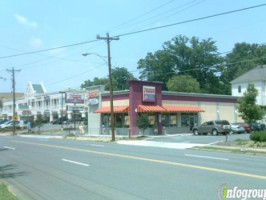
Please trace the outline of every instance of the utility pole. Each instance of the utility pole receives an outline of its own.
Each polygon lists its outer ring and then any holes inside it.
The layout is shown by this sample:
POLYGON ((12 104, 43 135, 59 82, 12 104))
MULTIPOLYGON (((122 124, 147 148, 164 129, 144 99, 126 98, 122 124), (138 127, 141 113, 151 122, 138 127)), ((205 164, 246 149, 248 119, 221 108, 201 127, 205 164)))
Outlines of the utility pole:
POLYGON ((108 64, 109 78, 110 100, 110 105, 111 123, 111 133, 112 137, 111 141, 115 141, 114 123, 114 118, 113 101, 113 92, 112 75, 111 61, 110 50, 110 41, 113 40, 119 40, 119 37, 110 37, 108 32, 107 34, 106 32, 106 37, 101 37, 98 35, 97 34, 97 39, 105 40, 107 41, 108 59, 108 64))
POLYGON ((12 81, 13 97, 13 135, 16 135, 15 128, 15 122, 17 119, 16 111, 16 107, 15 100, 16 102, 15 95, 15 72, 20 72, 20 70, 15 70, 13 67, 12 70, 8 70, 7 68, 7 72, 11 72, 12 74, 12 81))

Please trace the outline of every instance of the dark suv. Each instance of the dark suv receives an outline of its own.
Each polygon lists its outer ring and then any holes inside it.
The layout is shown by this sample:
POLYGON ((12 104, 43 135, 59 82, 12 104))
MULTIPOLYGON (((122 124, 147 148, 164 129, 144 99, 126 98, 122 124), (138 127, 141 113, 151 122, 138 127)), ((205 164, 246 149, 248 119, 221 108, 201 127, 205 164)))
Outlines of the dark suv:
POLYGON ((224 120, 215 120, 213 121, 209 121, 204 123, 197 127, 193 127, 193 129, 192 130, 194 135, 206 134, 211 133, 213 135, 217 135, 221 133, 225 134, 230 133, 231 127, 230 123, 228 121, 224 120))

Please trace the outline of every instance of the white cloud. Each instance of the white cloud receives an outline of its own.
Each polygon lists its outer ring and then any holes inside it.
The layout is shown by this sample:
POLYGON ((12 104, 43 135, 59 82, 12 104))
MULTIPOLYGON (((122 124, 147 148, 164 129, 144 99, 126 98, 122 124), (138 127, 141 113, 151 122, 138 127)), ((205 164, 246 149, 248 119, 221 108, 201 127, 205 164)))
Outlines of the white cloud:
POLYGON ((31 38, 29 42, 29 43, 32 47, 37 48, 41 47, 43 45, 43 41, 41 39, 37 38, 31 38))
POLYGON ((38 24, 36 22, 28 20, 27 18, 21 15, 17 14, 14 15, 17 21, 21 24, 29 27, 33 27, 34 28, 38 26, 38 24))

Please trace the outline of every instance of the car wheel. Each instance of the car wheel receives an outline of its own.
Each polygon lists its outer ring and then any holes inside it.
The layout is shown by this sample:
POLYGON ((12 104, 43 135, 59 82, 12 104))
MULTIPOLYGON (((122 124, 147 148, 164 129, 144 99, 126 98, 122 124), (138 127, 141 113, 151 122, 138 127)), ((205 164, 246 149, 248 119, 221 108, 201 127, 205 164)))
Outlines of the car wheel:
POLYGON ((193 132, 194 135, 198 135, 199 134, 197 129, 194 129, 193 132))
POLYGON ((212 135, 214 135, 214 136, 218 135, 218 131, 215 129, 212 130, 212 135))

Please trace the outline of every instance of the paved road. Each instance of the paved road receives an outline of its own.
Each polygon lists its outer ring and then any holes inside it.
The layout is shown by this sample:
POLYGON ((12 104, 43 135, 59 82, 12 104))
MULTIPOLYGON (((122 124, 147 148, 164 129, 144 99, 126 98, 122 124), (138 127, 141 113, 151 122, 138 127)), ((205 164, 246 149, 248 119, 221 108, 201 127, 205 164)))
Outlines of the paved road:
POLYGON ((265 172, 266 161, 266 157, 190 150, 167 149, 148 147, 139 147, 109 143, 97 143, 81 141, 59 140, 31 138, 24 138, 12 136, 2 136, 0 139, 0 178, 12 185, 15 192, 21 199, 29 200, 34 199, 64 200, 73 199, 77 200, 100 199, 149 199, 153 200, 166 199, 195 199, 199 200, 214 199, 218 199, 217 195, 217 191, 220 186, 225 183, 232 189, 236 186, 243 188, 262 188, 266 189, 266 170, 265 172))

